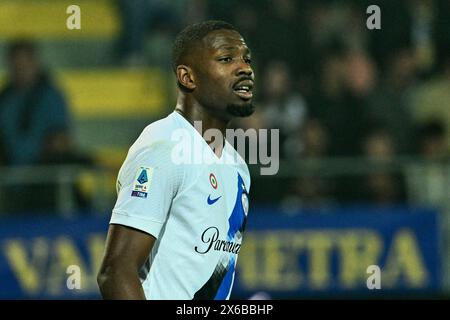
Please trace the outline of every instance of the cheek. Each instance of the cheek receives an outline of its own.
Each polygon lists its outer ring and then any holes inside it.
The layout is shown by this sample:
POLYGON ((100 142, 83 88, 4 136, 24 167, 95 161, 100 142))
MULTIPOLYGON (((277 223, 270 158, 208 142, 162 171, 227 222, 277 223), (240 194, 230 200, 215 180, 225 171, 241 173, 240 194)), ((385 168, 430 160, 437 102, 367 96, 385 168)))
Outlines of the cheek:
POLYGON ((218 63, 214 61, 208 61, 203 63, 197 72, 197 81, 199 90, 198 94, 199 94, 198 98, 209 104, 224 102, 232 99, 232 88, 231 90, 233 75, 232 66, 218 63))
POLYGON ((229 93, 230 82, 229 78, 225 73, 221 72, 213 72, 201 80, 204 90, 205 94, 209 95, 214 94, 222 94, 229 93))

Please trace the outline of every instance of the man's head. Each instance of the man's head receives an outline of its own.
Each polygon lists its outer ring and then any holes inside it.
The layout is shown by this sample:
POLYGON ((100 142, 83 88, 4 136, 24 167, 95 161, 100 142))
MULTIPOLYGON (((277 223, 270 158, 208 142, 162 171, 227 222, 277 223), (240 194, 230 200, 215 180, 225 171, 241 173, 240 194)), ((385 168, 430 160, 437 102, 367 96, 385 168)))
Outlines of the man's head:
POLYGON ((18 87, 28 87, 34 84, 39 75, 40 69, 40 64, 35 44, 25 40, 21 40, 11 44, 8 49, 8 64, 10 76, 13 84, 18 87))
POLYGON ((179 88, 184 94, 192 96, 205 110, 225 119, 229 119, 234 116, 245 117, 253 113, 254 107, 252 103, 254 74, 250 65, 251 61, 251 54, 243 38, 232 25, 221 21, 207 21, 189 26, 179 33, 174 43, 173 50, 173 69, 176 75, 179 88))
POLYGON ((427 158, 436 160, 440 159, 444 159, 448 157, 447 143, 446 134, 446 130, 444 124, 438 120, 429 120, 420 126, 418 130, 418 137, 420 149, 420 153, 427 158))

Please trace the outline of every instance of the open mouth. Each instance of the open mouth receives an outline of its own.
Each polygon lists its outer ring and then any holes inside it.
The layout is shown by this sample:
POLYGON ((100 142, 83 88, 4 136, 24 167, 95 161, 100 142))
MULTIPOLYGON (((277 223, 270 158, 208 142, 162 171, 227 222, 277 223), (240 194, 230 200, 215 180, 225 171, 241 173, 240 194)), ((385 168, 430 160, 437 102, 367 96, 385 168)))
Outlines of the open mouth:
POLYGON ((235 94, 239 96, 241 98, 245 100, 248 100, 252 98, 253 96, 253 91, 252 93, 253 86, 253 82, 248 80, 244 81, 243 81, 237 84, 233 87, 235 94))

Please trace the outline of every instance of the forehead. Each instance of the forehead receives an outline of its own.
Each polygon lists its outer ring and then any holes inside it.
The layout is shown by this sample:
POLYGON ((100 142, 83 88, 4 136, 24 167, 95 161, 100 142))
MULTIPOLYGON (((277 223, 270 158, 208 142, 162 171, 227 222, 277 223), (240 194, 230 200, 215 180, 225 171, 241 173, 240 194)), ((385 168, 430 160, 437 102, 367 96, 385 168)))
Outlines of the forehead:
POLYGON ((215 30, 206 35, 202 42, 205 49, 215 51, 221 49, 248 49, 244 39, 239 33, 233 30, 215 30))

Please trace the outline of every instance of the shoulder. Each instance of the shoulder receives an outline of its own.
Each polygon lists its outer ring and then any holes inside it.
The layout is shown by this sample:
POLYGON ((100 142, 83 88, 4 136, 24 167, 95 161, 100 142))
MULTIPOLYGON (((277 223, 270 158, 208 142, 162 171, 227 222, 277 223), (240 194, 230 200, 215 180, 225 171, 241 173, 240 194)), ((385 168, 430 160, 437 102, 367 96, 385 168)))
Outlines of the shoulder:
POLYGON ((144 149, 148 149, 149 147, 166 146, 170 145, 172 141, 172 132, 177 129, 177 124, 173 117, 170 115, 166 117, 153 122, 143 129, 143 130, 137 139, 133 144, 130 149, 130 151, 136 151, 144 149))
POLYGON ((174 162, 170 158, 174 147, 177 142, 172 138, 173 132, 180 128, 173 116, 172 114, 148 125, 129 149, 127 157, 127 161, 136 160, 145 162, 150 161, 154 162, 156 161, 162 164, 169 165, 174 162))
POLYGON ((163 119, 153 122, 144 129, 138 138, 130 148, 126 157, 119 171, 118 178, 120 184, 132 181, 130 179, 136 176, 136 174, 144 168, 150 169, 156 173, 159 177, 163 176, 165 182, 169 182, 174 185, 180 185, 184 179, 185 171, 185 166, 177 164, 173 159, 173 150, 176 143, 171 138, 171 132, 177 128, 170 116, 163 119))
POLYGON ((48 96, 55 97, 63 99, 64 95, 63 90, 62 90, 54 79, 53 75, 49 72, 48 71, 44 71, 39 75, 39 79, 36 84, 35 89, 38 92, 47 94, 48 96))

